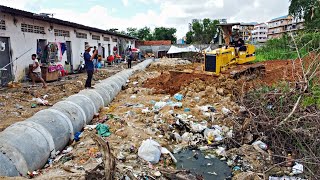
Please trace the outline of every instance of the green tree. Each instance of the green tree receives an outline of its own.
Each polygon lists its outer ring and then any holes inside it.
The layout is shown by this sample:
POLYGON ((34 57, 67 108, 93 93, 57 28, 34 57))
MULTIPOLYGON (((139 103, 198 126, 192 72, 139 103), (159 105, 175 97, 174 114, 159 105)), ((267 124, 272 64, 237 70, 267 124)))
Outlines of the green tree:
POLYGON ((192 31, 188 31, 190 32, 187 32, 186 37, 186 44, 191 44, 193 40, 194 33, 192 31))
POLYGON ((137 31, 137 35, 138 39, 143 40, 152 40, 153 38, 151 33, 151 29, 149 27, 145 27, 143 28, 142 28, 137 31))
POLYGON ((303 18, 305 20, 305 24, 307 29, 319 29, 320 25, 320 0, 290 0, 289 13, 295 17, 303 18))
POLYGON ((192 30, 188 32, 186 36, 187 38, 187 43, 198 43, 209 44, 212 40, 217 32, 217 26, 219 23, 219 21, 217 20, 211 20, 207 18, 206 18, 201 21, 194 21, 192 24, 192 30))
POLYGON ((155 29, 153 35, 153 39, 156 40, 171 40, 172 43, 175 43, 177 39, 175 35, 175 33, 178 31, 174 28, 158 27, 156 28, 155 29))
POLYGON ((127 34, 132 37, 138 37, 138 30, 139 29, 130 27, 128 28, 127 29, 127 34))

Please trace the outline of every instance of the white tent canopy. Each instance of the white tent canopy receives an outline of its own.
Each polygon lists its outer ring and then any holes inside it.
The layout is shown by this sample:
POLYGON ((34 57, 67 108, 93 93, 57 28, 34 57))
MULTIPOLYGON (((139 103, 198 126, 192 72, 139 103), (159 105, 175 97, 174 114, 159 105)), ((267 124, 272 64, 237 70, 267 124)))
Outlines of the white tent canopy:
POLYGON ((172 45, 167 53, 168 54, 184 53, 185 52, 200 52, 200 50, 194 46, 192 45, 191 45, 187 47, 182 47, 184 48, 177 47, 172 45))

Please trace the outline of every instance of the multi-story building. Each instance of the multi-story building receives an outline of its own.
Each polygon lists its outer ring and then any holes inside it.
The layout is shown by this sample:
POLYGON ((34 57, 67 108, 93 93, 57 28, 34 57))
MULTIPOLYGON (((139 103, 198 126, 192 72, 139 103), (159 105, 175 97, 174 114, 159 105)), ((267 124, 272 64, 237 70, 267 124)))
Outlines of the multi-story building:
POLYGON ((254 30, 252 32, 252 37, 253 43, 263 43, 267 41, 268 31, 268 27, 266 23, 262 23, 258 24, 254 26, 254 30))
POLYGON ((240 25, 237 25, 232 28, 235 30, 237 30, 241 38, 245 41, 251 41, 252 39, 251 40, 252 35, 251 33, 254 29, 255 25, 259 24, 255 22, 250 22, 252 23, 240 23, 240 25))
POLYGON ((97 47, 99 55, 105 58, 111 54, 114 46, 118 45, 120 51, 121 46, 134 48, 136 39, 129 36, 96 28, 61 20, 40 14, 35 14, 31 12, 15 9, 0 5, 0 68, 5 67, 6 65, 7 73, 5 78, 9 80, 19 80, 23 78, 28 71, 26 70, 31 62, 31 54, 37 54, 42 63, 48 61, 52 61, 63 66, 67 63, 70 64, 75 70, 81 63, 81 55, 84 51, 85 45, 89 43, 91 45, 97 47), (53 52, 49 52, 54 56, 43 56, 44 52, 48 53, 48 47, 53 47, 53 52))
POLYGON ((299 18, 295 18, 289 15, 285 15, 287 16, 283 16, 276 18, 273 19, 268 22, 268 39, 277 38, 281 37, 283 35, 288 32, 295 32, 301 29, 303 29, 304 20, 299 18))

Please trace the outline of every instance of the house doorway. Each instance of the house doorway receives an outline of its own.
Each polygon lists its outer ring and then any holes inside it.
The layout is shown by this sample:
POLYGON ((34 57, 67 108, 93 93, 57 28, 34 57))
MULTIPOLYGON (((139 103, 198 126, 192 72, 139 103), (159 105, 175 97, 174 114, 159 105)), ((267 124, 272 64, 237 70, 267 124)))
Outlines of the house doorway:
POLYGON ((111 47, 109 43, 108 45, 108 56, 112 55, 111 54, 111 47))
POLYGON ((47 45, 47 40, 45 39, 38 39, 37 42, 37 56, 39 59, 41 63, 45 63, 47 59, 44 59, 47 57, 43 56, 43 54, 45 49, 47 45))
POLYGON ((11 59, 10 50, 10 46, 9 42, 10 42, 8 37, 0 37, 0 71, 1 79, 0 77, 1 85, 2 86, 6 86, 9 82, 13 80, 12 69, 11 59))
POLYGON ((67 61, 71 68, 71 71, 73 71, 73 67, 72 54, 72 50, 71 41, 66 41, 67 51, 67 61))

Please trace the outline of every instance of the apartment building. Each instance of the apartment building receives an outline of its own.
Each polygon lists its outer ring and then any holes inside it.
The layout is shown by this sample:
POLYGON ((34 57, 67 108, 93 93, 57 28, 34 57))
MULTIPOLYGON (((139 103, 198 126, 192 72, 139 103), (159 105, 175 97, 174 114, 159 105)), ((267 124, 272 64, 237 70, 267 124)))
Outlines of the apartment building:
POLYGON ((287 16, 283 16, 276 18, 273 19, 268 22, 268 39, 277 38, 278 38, 284 35, 285 33, 290 32, 295 32, 299 30, 304 28, 303 23, 304 25, 304 20, 299 18, 295 18, 289 15, 285 15, 287 16))
POLYGON ((84 51, 84 47, 88 43, 93 46, 97 47, 99 55, 105 58, 111 54, 113 47, 117 45, 119 52, 121 47, 135 47, 136 38, 100 29, 58 19, 47 16, 40 15, 25 11, 11 8, 4 6, 0 6, 0 69, 8 64, 11 65, 6 67, 7 71, 5 79, 10 80, 19 80, 23 78, 28 71, 29 64, 32 63, 31 58, 31 54, 37 54, 42 63, 52 61, 63 66, 68 62, 74 70, 81 64, 81 55, 84 51), (52 53, 45 58, 44 54, 48 54, 52 53), (48 46, 52 47, 49 53, 48 46), (19 57, 16 61, 15 59, 19 57))
POLYGON ((240 25, 236 25, 232 28, 235 30, 237 30, 241 38, 245 41, 251 41, 252 39, 252 32, 254 29, 255 25, 259 24, 255 22, 250 22, 252 23, 240 23, 240 25))
POLYGON ((268 25, 265 23, 262 23, 258 24, 254 26, 254 30, 252 32, 252 37, 253 43, 264 43, 266 42, 268 38, 267 39, 268 35, 268 25))

